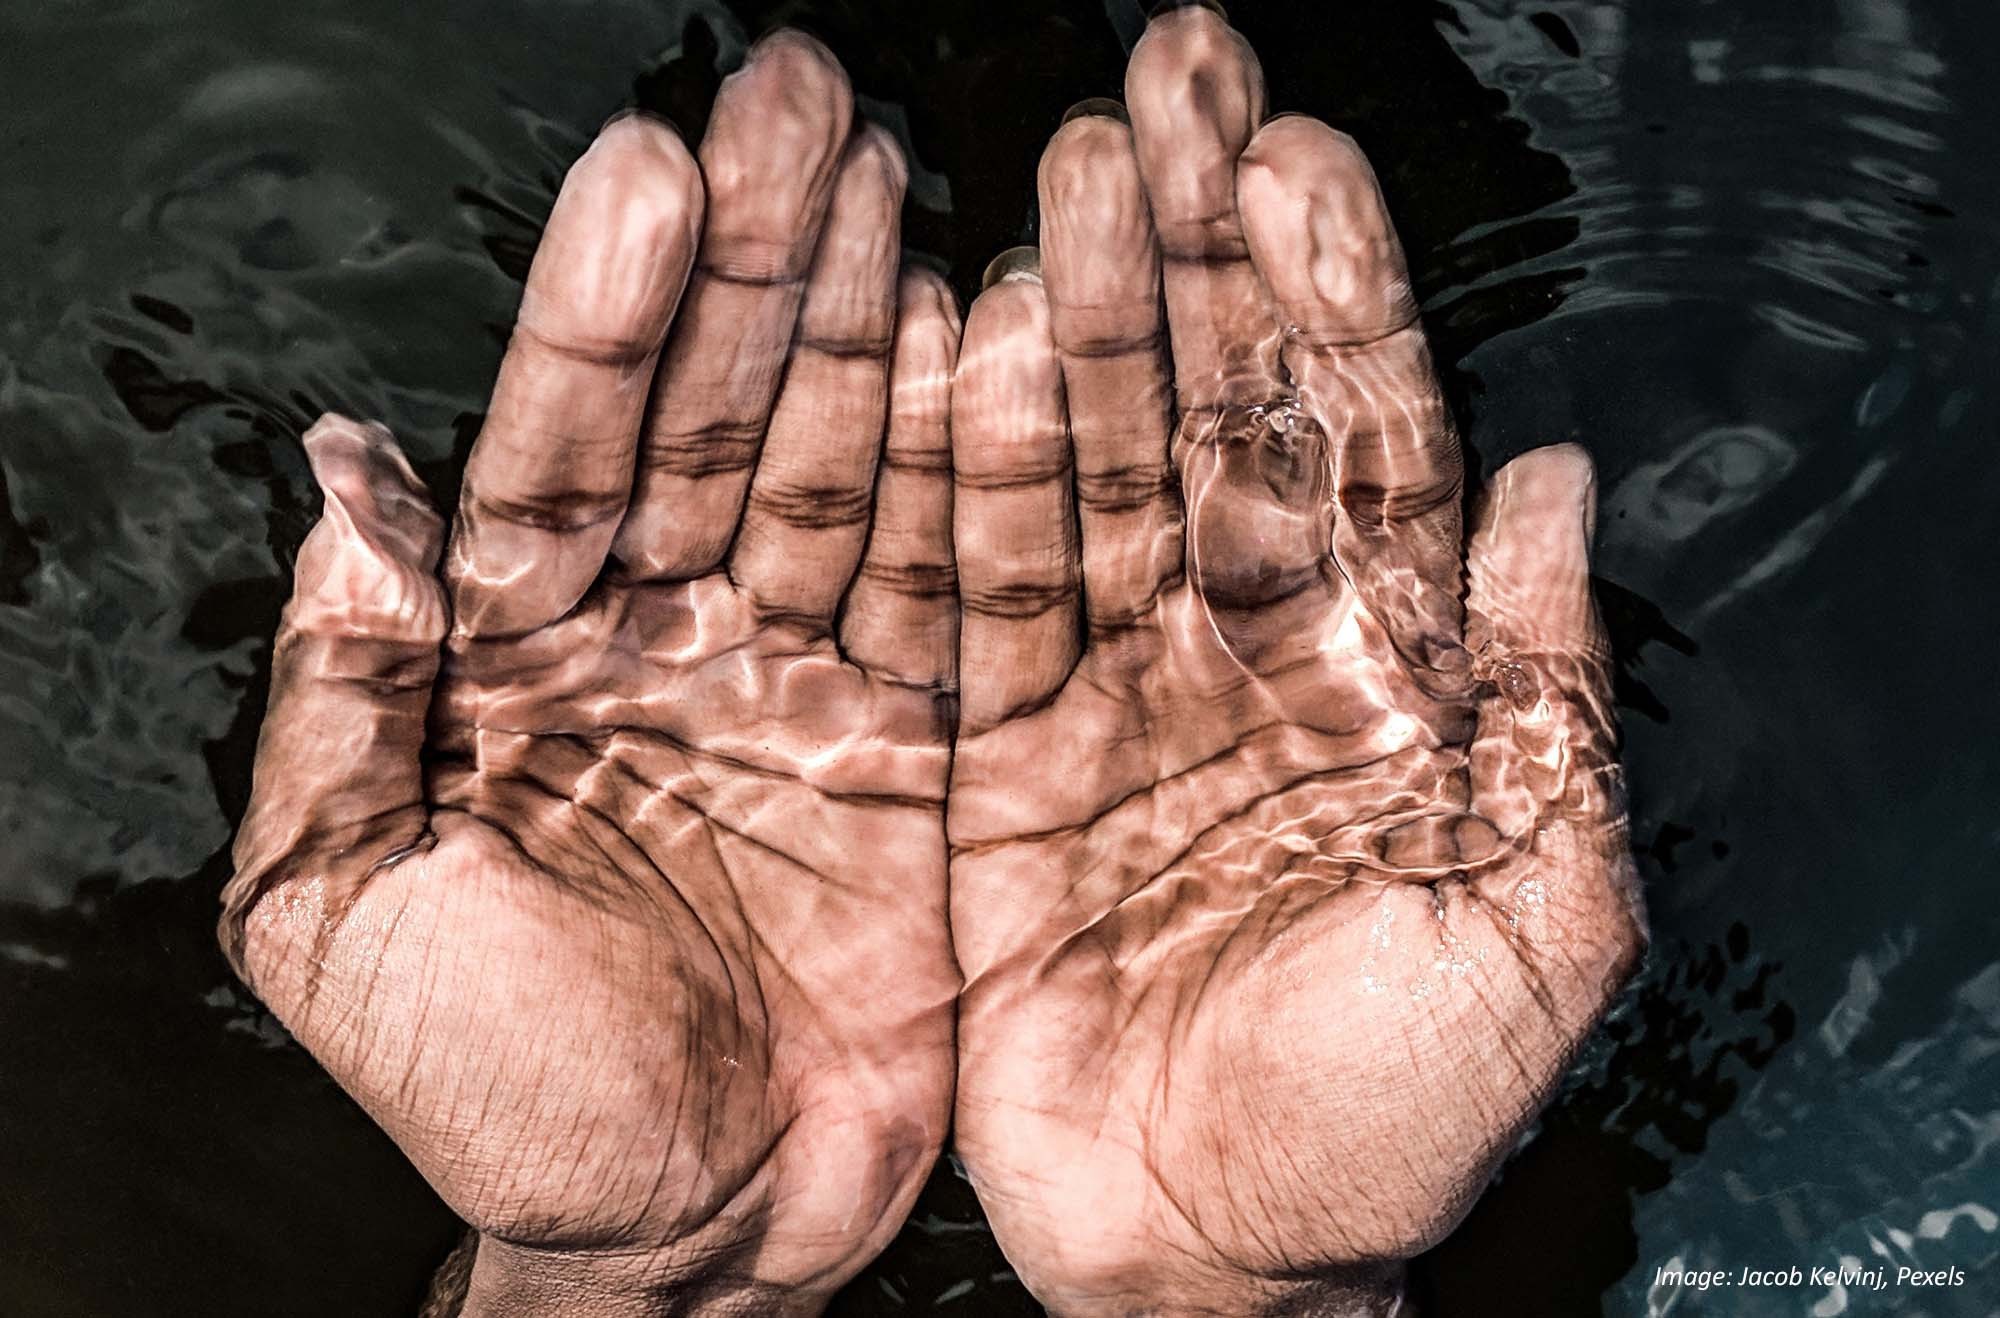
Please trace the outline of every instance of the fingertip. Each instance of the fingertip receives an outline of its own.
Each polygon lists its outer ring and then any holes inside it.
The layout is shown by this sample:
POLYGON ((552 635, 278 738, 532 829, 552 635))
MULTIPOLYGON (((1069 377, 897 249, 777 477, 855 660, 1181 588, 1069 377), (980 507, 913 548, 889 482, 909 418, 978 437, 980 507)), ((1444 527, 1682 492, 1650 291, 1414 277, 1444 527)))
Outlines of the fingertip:
POLYGON ((1370 343, 1408 325, 1418 312, 1403 253, 1372 166, 1354 139, 1308 116, 1287 114, 1266 123, 1247 147, 1237 167, 1237 199, 1247 240, 1259 272, 1292 322, 1318 347, 1370 343))
POLYGON ((360 465, 371 451, 386 449, 393 453, 399 465, 407 472, 408 467, 387 427, 378 422, 363 422, 332 411, 321 415, 303 435, 301 441, 316 479, 324 486, 342 479, 361 469, 360 465))
MULTIPOLYGON (((1127 64, 1125 104, 1140 138, 1154 140, 1163 152, 1195 140, 1188 135, 1198 128, 1231 160, 1241 151, 1265 116, 1266 96, 1261 64, 1250 44, 1217 13, 1201 6, 1187 6, 1161 13, 1150 22, 1127 64)), ((1178 215, 1178 197, 1155 198, 1164 210, 1178 215)), ((1200 165, 1209 152, 1187 152, 1187 164, 1200 165)))
POLYGON ((1257 58, 1246 39, 1232 27, 1224 10, 1219 5, 1183 2, 1163 4, 1154 10, 1134 50, 1128 73, 1128 104, 1131 72, 1191 71, 1245 59, 1254 66, 1257 58))
POLYGON ((898 293, 899 315, 916 319, 937 318, 947 325, 954 343, 962 327, 962 319, 957 298, 948 281, 942 273, 926 265, 905 264, 900 273, 898 293))
POLYGON ((944 277, 926 268, 906 266, 899 277, 896 358, 896 383, 899 390, 908 382, 948 383, 956 360, 962 326, 954 295, 944 277))
POLYGON ((1021 268, 1005 270, 975 299, 968 321, 968 333, 978 332, 983 341, 1036 350, 1052 350, 1049 334, 1049 304, 1032 248, 1020 250, 1028 264, 1021 268))
POLYGON ((822 43, 794 29, 779 29, 762 38, 720 88, 698 156, 708 183, 711 218, 704 260, 752 281, 796 277, 811 258, 812 242, 829 186, 850 138, 853 116, 852 90, 841 64, 822 43))
POLYGON ((767 127, 774 134, 792 136, 834 151, 847 140, 853 117, 853 96, 850 81, 838 58, 824 43, 794 28, 779 28, 769 33, 752 46, 742 66, 727 79, 719 103, 733 81, 736 93, 761 107, 769 117, 767 127))
POLYGON ((825 43, 800 29, 781 25, 764 34, 749 47, 744 62, 732 77, 754 70, 797 88, 801 95, 826 101, 845 100, 851 103, 851 86, 840 60, 825 43))
POLYGON ((1052 136, 1038 164, 1038 189, 1045 214, 1055 209, 1071 222, 1088 223, 1094 218, 1129 226, 1132 217, 1125 212, 1135 198, 1143 215, 1144 201, 1130 127, 1125 121, 1095 115, 1068 119, 1052 136))
POLYGON ((910 171, 894 138, 873 124, 861 124, 840 153, 840 165, 834 177, 834 195, 826 213, 826 224, 820 233, 820 249, 814 261, 826 259, 825 245, 837 235, 845 242, 867 246, 899 244, 902 233, 902 196, 910 181, 910 171))
POLYGON ((1494 476, 1488 501, 1497 515, 1526 518, 1543 525, 1579 527, 1586 551, 1594 533, 1597 482, 1594 461, 1584 446, 1570 441, 1531 450, 1512 459, 1494 476))
POLYGON ((1102 118, 1129 125, 1129 114, 1121 101, 1108 97, 1089 97, 1074 103, 1064 114, 1061 121, 1064 125, 1082 118, 1102 118))
MULTIPOLYGON (((839 254, 827 251, 830 246, 844 245, 854 250, 845 254, 851 259, 862 259, 873 274, 892 276, 900 260, 900 215, 908 174, 899 146, 889 134, 874 125, 861 125, 844 148, 815 259, 816 266, 839 254)), ((890 285, 883 281, 882 294, 887 295, 890 285)))
POLYGON ((443 524, 424 487, 391 431, 380 422, 358 421, 336 413, 326 413, 301 437, 314 478, 328 499, 396 537, 412 560, 433 566, 442 547, 443 524))
POLYGON ((685 160, 692 167, 692 156, 677 126, 669 119, 642 106, 626 106, 608 116, 593 139, 590 149, 615 150, 623 148, 639 151, 657 152, 685 160))
MULTIPOLYGON (((835 177, 826 222, 821 232, 816 264, 826 261, 828 244, 838 242, 869 250, 873 257, 896 258, 896 254, 882 249, 900 245, 900 212, 909 174, 899 147, 888 133, 872 124, 859 127, 844 148, 835 177)), ((895 270, 896 259, 888 259, 885 273, 895 270)), ((870 264, 883 265, 879 259, 870 264)))
POLYGON ((703 184, 699 165, 676 129, 669 122, 640 110, 628 110, 608 120, 588 149, 571 167, 569 180, 602 179, 606 191, 655 208, 664 219, 681 221, 682 227, 698 228, 703 195, 703 184))
POLYGON ((1481 618, 1503 644, 1521 650, 1586 651, 1602 643, 1591 598, 1589 573, 1595 502, 1595 466, 1582 446, 1566 443, 1533 450, 1508 462, 1490 481, 1478 508, 1468 556, 1470 571, 1469 612, 1481 618))
POLYGON ((587 354, 609 355, 655 349, 663 339, 691 267, 704 215, 705 195, 700 169, 677 133, 663 121, 637 114, 613 119, 570 168, 537 251, 517 319, 532 330, 587 354))
POLYGON ((1044 275, 1058 313, 1057 337, 1064 350, 1088 354, 1120 351, 1156 341, 1159 335, 1160 253, 1130 128, 1122 121, 1098 117, 1075 118, 1058 130, 1045 151, 1037 174, 1043 226, 1041 239, 1044 275))
POLYGON ((850 160, 864 163, 899 200, 907 188, 909 173, 907 162, 900 145, 886 129, 872 122, 864 122, 855 129, 847 149, 850 160))
POLYGON ((1238 165, 1238 190, 1254 189, 1261 201, 1282 197, 1317 201, 1329 197, 1352 197, 1358 202, 1379 196, 1379 185, 1371 163, 1354 138, 1309 115, 1289 111, 1271 118, 1260 126, 1243 152, 1238 165))
POLYGON ((1060 388, 1060 376, 1051 335, 1048 298, 1038 274, 1028 271, 1014 271, 1003 274, 977 297, 967 318, 958 372, 960 381, 975 384, 969 398, 978 402, 995 390, 1015 394, 1039 394, 1060 388))
POLYGON ((1149 11, 1149 19, 1156 19, 1175 10, 1190 8, 1201 8, 1218 16, 1226 22, 1228 18, 1227 9, 1217 0, 1162 0, 1149 11))
POLYGON ((1040 279, 1012 278, 993 285, 977 297, 967 318, 951 395, 952 438, 958 474, 974 480, 1007 479, 1024 465, 1038 472, 1065 460, 1069 442, 1063 424, 1062 377, 1051 334, 1048 302, 1040 279))
POLYGON ((891 419, 886 440, 889 451, 903 456, 941 446, 947 450, 931 464, 949 467, 949 453, 942 437, 949 406, 960 338, 960 325, 953 295, 942 277, 929 270, 906 268, 900 278, 898 319, 891 371, 891 419))
POLYGON ((838 354, 880 356, 886 352, 895 332, 897 271, 900 263, 900 218, 907 173, 894 140, 878 128, 864 124, 847 143, 817 242, 796 329, 796 343, 831 350, 838 354))
POLYGON ((1337 162, 1356 175, 1373 180, 1372 166, 1354 137, 1310 115, 1294 111, 1285 111, 1270 117, 1258 129, 1245 153, 1245 161, 1261 161, 1280 168, 1291 155, 1307 152, 1315 158, 1315 167, 1323 168, 1327 162, 1337 162))
POLYGON ((328 412, 302 437, 311 467, 325 499, 320 519, 299 549, 288 626, 324 635, 367 637, 432 645, 443 638, 446 620, 442 590, 434 574, 444 546, 444 524, 387 427, 328 412))
POLYGON ((1042 279, 1041 256, 1038 247, 1023 245, 1005 250, 990 262, 982 274, 981 282, 983 291, 1011 281, 1026 281, 1039 285, 1042 279))
POLYGON ((1514 472, 1520 479, 1532 478, 1540 482, 1564 484, 1572 488, 1594 487, 1596 478, 1594 460, 1587 449, 1576 441, 1566 441, 1530 450, 1511 460, 1502 470, 1514 472))

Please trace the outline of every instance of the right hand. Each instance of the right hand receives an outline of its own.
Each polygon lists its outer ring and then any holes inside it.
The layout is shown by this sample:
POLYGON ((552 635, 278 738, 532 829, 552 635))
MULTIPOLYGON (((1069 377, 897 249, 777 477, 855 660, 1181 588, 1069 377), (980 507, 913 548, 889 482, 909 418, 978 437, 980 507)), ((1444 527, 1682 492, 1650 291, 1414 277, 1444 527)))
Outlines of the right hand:
POLYGON ((1090 115, 1064 125, 1043 157, 1040 275, 1003 277, 969 312, 953 406, 963 705, 949 801, 954 939, 963 967, 957 1143, 1001 1244, 1031 1290, 1060 1315, 1392 1312, 1400 1264, 1452 1229, 1630 971, 1643 936, 1625 843, 1606 659, 1587 584, 1593 478, 1580 449, 1541 449, 1500 470, 1469 537, 1461 524, 1461 456, 1426 350, 1402 257, 1372 172, 1352 142, 1307 118, 1264 119, 1261 71, 1244 41, 1204 7, 1158 16, 1134 52, 1127 80, 1130 122, 1090 115))
POLYGON ((903 163, 885 134, 851 127, 846 77, 816 42, 783 33, 760 44, 720 93, 698 167, 670 129, 639 117, 614 121, 570 172, 540 245, 450 540, 386 431, 329 416, 305 440, 327 509, 300 551, 222 938, 248 983, 480 1234, 467 1314, 708 1312, 812 1312, 894 1234, 935 1157, 948 1122, 956 973, 946 936, 942 810, 955 627, 943 424, 957 317, 939 280, 898 272, 903 163))

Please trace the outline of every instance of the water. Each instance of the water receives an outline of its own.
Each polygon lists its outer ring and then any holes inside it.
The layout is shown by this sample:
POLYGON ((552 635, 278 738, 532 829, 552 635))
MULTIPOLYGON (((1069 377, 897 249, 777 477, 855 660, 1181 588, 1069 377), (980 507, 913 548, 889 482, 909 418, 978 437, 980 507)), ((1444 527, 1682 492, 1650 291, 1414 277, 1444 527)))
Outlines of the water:
MULTIPOLYGON (((1955 0, 1314 5, 1236 1, 1231 16, 1264 55, 1275 107, 1315 112, 1352 131, 1377 158, 1476 465, 1558 438, 1586 442, 1600 463, 1603 601, 1618 644, 1636 827, 1658 941, 1648 971, 1496 1188, 1416 1276, 1433 1314, 1974 1315, 2000 1308, 2000 920, 1994 900, 1997 699, 1977 675, 1996 635, 1990 600, 2000 173, 1989 162, 2000 97, 1981 60, 2000 22, 1955 0), (1964 1269, 1963 1289, 1842 1295, 1825 1286, 1680 1294, 1650 1288, 1658 1267, 1837 1264, 1842 1259, 1964 1269)), ((608 112, 639 99, 696 131, 716 76, 770 22, 803 21, 842 54, 868 113, 902 138, 914 162, 906 232, 968 291, 993 252, 1033 236, 1032 162, 1069 102, 1118 90, 1138 0, 944 5, 358 2, 335 6, 12 1, 0 7, 6 173, 0 191, 0 831, 0 1312, 11 1317, 408 1313, 455 1227, 396 1153, 229 979, 210 935, 291 558, 316 508, 297 432, 326 406, 387 419, 448 503, 556 180, 608 112)), ((896 1244, 840 1300, 839 1313, 1033 1314, 947 1164, 896 1244)))

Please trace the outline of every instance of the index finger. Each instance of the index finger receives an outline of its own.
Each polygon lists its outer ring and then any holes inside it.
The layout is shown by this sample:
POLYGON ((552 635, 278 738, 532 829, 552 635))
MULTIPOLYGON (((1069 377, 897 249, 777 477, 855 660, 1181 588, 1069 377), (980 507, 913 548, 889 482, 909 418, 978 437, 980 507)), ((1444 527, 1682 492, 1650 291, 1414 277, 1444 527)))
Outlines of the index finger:
POLYGON ((634 115, 611 122, 569 172, 537 251, 487 416, 469 460, 447 566, 457 632, 480 637, 528 632, 565 614, 581 599, 601 569, 630 494, 640 423, 658 357, 693 261, 702 218, 703 191, 699 170, 671 126, 634 115))

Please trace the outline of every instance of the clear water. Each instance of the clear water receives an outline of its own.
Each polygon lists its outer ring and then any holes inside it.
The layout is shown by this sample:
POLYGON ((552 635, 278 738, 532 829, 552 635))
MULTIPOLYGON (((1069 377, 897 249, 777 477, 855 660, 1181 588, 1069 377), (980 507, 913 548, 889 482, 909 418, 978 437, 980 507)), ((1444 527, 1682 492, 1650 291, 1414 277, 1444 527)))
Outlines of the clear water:
MULTIPOLYGON (((1658 940, 1648 972, 1501 1181, 1417 1277, 1434 1315, 1967 1315, 2000 1312, 1999 701, 1990 682, 1996 356, 2000 356, 2000 83, 1988 67, 2000 17, 1970 0, 1401 0, 1367 5, 1234 1, 1231 16, 1265 55, 1275 107, 1312 111, 1355 133, 1379 161, 1477 464, 1566 437, 1595 451, 1605 492, 1599 574, 1619 653, 1636 823, 1658 940), (1845 1296, 1823 1286, 1677 1295, 1650 1285, 1659 1266, 1834 1265, 1843 1259, 1964 1269, 1964 1288, 1845 1296)), ((296 435, 326 406, 387 419, 447 501, 503 342, 525 264, 563 168, 610 110, 638 99, 696 131, 718 71, 773 22, 803 22, 842 54, 869 113, 902 136, 915 164, 906 232, 967 290, 992 252, 1033 235, 1032 161, 1070 101, 1117 90, 1138 0, 951 0, 947 3, 442 0, 426 5, 0 0, 0 885, 0 1314, 40 1317, 406 1314, 456 1228, 388 1144, 229 979, 209 932, 263 699, 268 640, 315 500, 296 435)), ((1034 1314, 947 1164, 896 1245, 841 1298, 838 1313, 1034 1314)))

